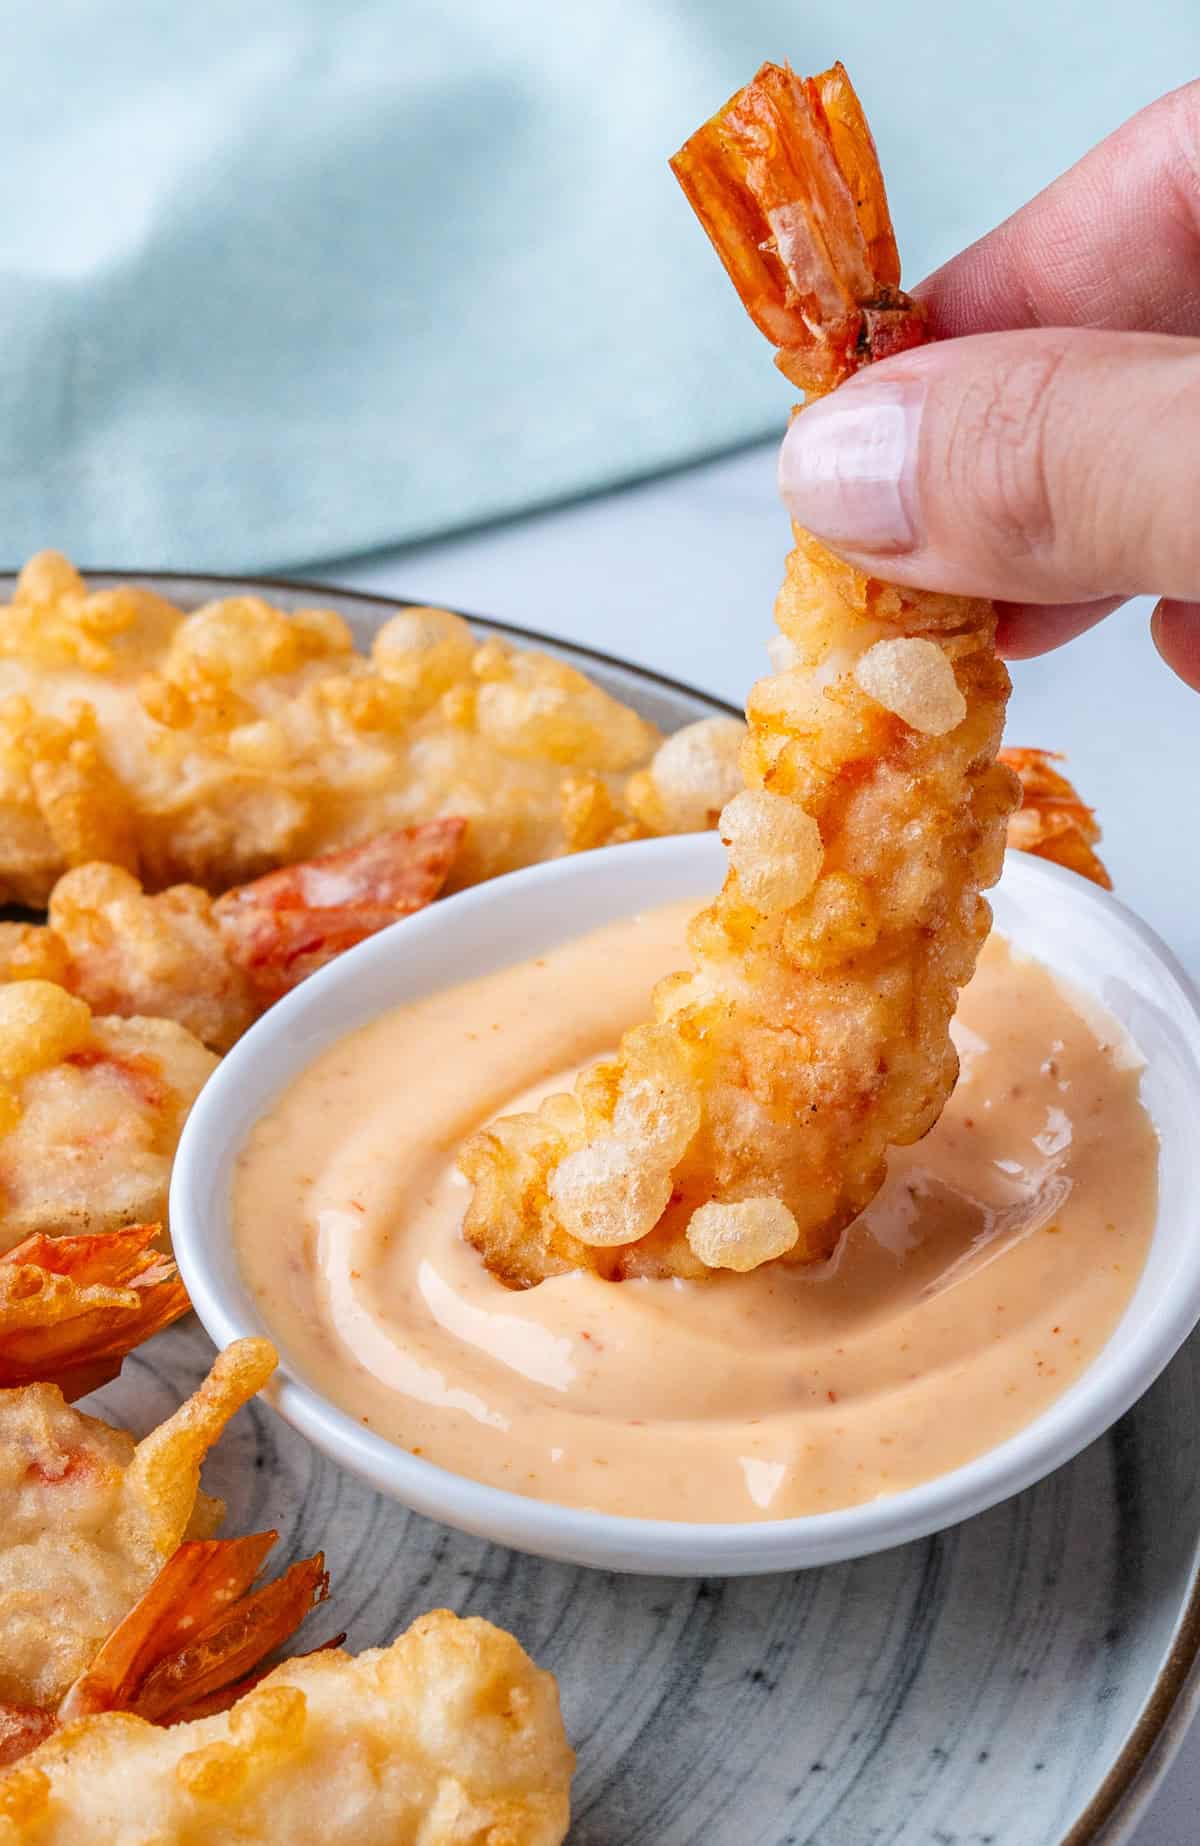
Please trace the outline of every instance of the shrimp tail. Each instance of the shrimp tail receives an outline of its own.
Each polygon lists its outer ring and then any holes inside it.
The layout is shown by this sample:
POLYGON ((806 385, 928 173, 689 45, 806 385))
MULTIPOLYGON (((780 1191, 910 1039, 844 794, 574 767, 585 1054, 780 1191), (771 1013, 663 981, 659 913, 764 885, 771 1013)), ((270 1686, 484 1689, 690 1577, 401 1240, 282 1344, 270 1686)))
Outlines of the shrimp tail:
MULTIPOLYGON (((226 1710, 272 1670, 263 1661, 293 1635, 311 1610, 327 1599, 329 1579, 321 1552, 292 1565, 280 1578, 256 1588, 254 1583, 279 1534, 269 1531, 235 1539, 185 1541, 167 1561, 142 1597, 111 1632, 88 1667, 71 1686, 56 1710, 0 1701, 0 1768, 13 1764, 69 1722, 109 1711, 126 1711, 158 1725, 169 1725, 226 1710)), ((345 1635, 337 1635, 309 1653, 339 1646, 345 1635)))
POLYGON ((173 1263, 154 1246, 162 1231, 158 1224, 145 1224, 117 1230, 56 1238, 37 1232, 0 1257, 0 1389, 38 1382, 57 1384, 69 1402, 115 1377, 127 1352, 186 1313, 190 1302, 173 1263))
POLYGON ((1008 820, 1008 845, 1063 866, 1111 891, 1112 879, 1095 849, 1102 833, 1092 808, 1082 801, 1072 783, 1052 765, 1063 761, 1061 754, 1033 748, 1013 747, 1000 750, 1000 760, 1016 774, 1021 784, 1022 804, 1008 820))
POLYGON ((169 1559, 139 1602, 109 1636, 91 1664, 67 1692, 57 1714, 60 1723, 108 1710, 130 1711, 153 1723, 168 1724, 227 1708, 261 1676, 261 1661, 292 1635, 313 1607, 327 1599, 329 1579, 321 1553, 292 1565, 281 1577, 258 1589, 252 1587, 279 1534, 269 1531, 237 1539, 185 1541, 169 1559))
POLYGON ((670 164, 754 322, 776 348, 776 363, 789 379, 810 394, 824 394, 865 364, 922 343, 928 338, 923 308, 900 289, 900 263, 875 144, 857 95, 841 63, 814 78, 802 79, 788 65, 769 64, 686 142, 670 164))

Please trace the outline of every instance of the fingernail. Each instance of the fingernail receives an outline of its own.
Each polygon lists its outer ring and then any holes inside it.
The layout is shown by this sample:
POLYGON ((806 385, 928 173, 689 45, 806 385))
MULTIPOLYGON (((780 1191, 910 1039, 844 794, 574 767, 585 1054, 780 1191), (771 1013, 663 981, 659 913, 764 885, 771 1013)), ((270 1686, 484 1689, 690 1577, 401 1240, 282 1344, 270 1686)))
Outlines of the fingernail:
POLYGON ((876 384, 864 377, 815 402, 793 418, 780 452, 779 479, 782 496, 797 523, 833 545, 858 551, 895 554, 913 549, 919 543, 915 490, 917 443, 923 391, 918 382, 876 384))

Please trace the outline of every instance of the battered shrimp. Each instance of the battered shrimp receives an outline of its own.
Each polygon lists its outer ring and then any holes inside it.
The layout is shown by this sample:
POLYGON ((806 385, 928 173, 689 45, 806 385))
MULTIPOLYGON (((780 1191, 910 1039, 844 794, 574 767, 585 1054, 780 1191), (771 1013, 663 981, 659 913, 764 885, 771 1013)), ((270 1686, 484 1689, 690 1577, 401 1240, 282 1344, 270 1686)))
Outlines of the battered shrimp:
MULTIPOLYGON (((825 1257, 883 1181, 888 1147, 915 1142, 934 1124, 957 1078, 949 1022, 991 922, 981 891, 998 878, 1017 781, 996 759, 1010 681, 994 650, 995 610, 987 602, 900 589, 856 571, 799 529, 776 610, 773 673, 750 691, 739 789, 719 816, 730 865, 721 895, 690 926, 691 967, 656 988, 653 1020, 626 1033, 617 1056, 586 1071, 573 1092, 475 1134, 460 1159, 474 1187, 464 1231, 500 1278, 519 1287, 574 1267, 616 1278, 750 1269, 773 1259, 804 1265, 825 1257)), ((785 374, 813 395, 831 389, 863 364, 928 338, 920 308, 899 290, 899 265, 875 150, 858 101, 840 65, 811 82, 769 65, 675 156, 673 167, 756 322, 772 341, 785 374)))
POLYGON ((327 1651, 284 1664, 228 1712, 163 1730, 131 1715, 109 1714, 70 1724, 0 1780, 0 1846, 67 1846, 85 1836, 95 1846, 180 1846, 202 1839, 216 1846, 286 1841, 293 1846, 559 1846, 567 1831, 573 1756, 564 1734, 554 1678, 533 1666, 515 1639, 485 1622, 440 1611, 424 1616, 389 1647, 357 1656, 327 1651))
POLYGON ((463 618, 439 608, 401 609, 380 629, 366 658, 338 614, 314 607, 287 614, 255 595, 223 599, 187 614, 134 585, 92 592, 66 559, 48 551, 24 566, 12 604, 0 608, 0 900, 41 907, 64 870, 101 859, 138 874, 149 891, 184 880, 216 893, 281 865, 358 843, 380 831, 455 815, 469 822, 453 881, 462 886, 587 843, 628 837, 641 829, 623 794, 630 775, 645 768, 661 738, 656 728, 567 664, 547 654, 477 639, 463 618), (579 779, 596 793, 589 816, 579 814, 579 779))
POLYGON ((124 1355, 189 1310, 188 1296, 172 1262, 153 1247, 162 1227, 154 1223, 96 1234, 52 1238, 38 1233, 0 1257, 0 1389, 35 1383, 55 1384, 68 1402, 117 1376, 124 1355))
POLYGON ((168 1019, 94 1017, 85 1002, 52 982, 31 979, 0 986, 0 1252, 33 1235, 105 1231, 133 1224, 165 1223, 171 1164, 187 1110, 218 1060, 191 1033, 168 1019))
POLYGON ((1071 782, 1051 765, 1064 760, 1060 754, 1031 748, 1005 748, 1000 757, 1018 775, 1022 790, 1022 805, 1008 822, 1008 846, 1040 856, 1071 869, 1106 889, 1112 889, 1111 877, 1094 849, 1102 834, 1092 809, 1083 803, 1071 782))
POLYGON ((0 973, 11 979, 39 978, 56 982, 86 1001, 95 1014, 172 1019, 214 1050, 225 1051, 267 1006, 312 971, 367 936, 432 901, 444 884, 462 839, 464 822, 451 816, 417 827, 393 830, 355 847, 282 869, 212 900, 199 886, 177 886, 150 896, 128 870, 106 863, 89 863, 64 874, 51 891, 48 925, 0 924, 0 973))
POLYGON ((200 1463, 236 1411, 265 1383, 277 1361, 265 1339, 238 1340, 218 1356, 205 1383, 172 1417, 138 1443, 127 1433, 69 1407, 56 1385, 40 1384, 0 1391, 0 1703, 53 1712, 72 1683, 91 1665, 103 1641, 128 1614, 184 1539, 211 1537, 225 1509, 199 1489, 200 1463))

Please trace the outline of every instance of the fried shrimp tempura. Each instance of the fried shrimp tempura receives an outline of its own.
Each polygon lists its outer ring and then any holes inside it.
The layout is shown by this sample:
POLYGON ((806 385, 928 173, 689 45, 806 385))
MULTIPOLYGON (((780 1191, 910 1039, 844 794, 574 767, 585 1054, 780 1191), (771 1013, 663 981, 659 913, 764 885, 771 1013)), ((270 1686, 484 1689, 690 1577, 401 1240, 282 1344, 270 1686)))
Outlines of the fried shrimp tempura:
POLYGON ((85 1002, 50 981, 30 979, 0 986, 0 1251, 36 1233, 96 1232, 165 1220, 171 1163, 188 1108, 218 1060, 184 1028, 164 1018, 94 1018, 85 1002))
POLYGON ((197 886, 175 886, 151 896, 127 869, 104 863, 88 863, 63 875, 50 894, 48 925, 0 923, 0 978, 52 980, 83 999, 96 1014, 171 1018, 215 1051, 226 1051, 261 1012, 308 974, 383 927, 431 903, 446 881, 463 836, 464 821, 451 817, 379 835, 361 845, 284 868, 214 899, 197 886))
POLYGON ((463 618, 441 609, 402 608, 374 636, 369 658, 356 653, 348 626, 328 609, 300 609, 289 615, 256 596, 228 597, 187 614, 134 585, 92 592, 66 559, 47 551, 24 566, 11 605, 0 608, 0 900, 41 907, 63 871, 91 860, 107 860, 139 875, 148 891, 184 881, 218 893, 279 866, 358 843, 385 830, 455 815, 469 823, 452 879, 455 888, 584 845, 631 837, 643 830, 623 792, 630 775, 645 769, 661 739, 654 726, 552 655, 476 638, 463 618))
MULTIPOLYGON (((518 1287, 575 1267, 610 1277, 684 1275, 822 1259, 881 1185, 889 1146, 915 1142, 934 1124, 957 1078, 949 1022, 991 922, 981 891, 998 878, 1017 781, 996 759, 1010 680, 994 649, 995 610, 988 602, 901 589, 854 570, 799 529, 776 608, 775 671, 751 690, 741 764, 744 784, 720 813, 730 867, 721 895, 689 928, 693 967, 656 988, 653 1020, 624 1035, 618 1055, 585 1072, 573 1091, 474 1135, 459 1162, 475 1186, 464 1229, 498 1277, 518 1287)), ((928 337, 919 307, 899 291, 899 265, 874 145, 842 67, 806 83, 781 67, 767 66, 671 163, 756 322, 778 349, 781 368, 812 395, 829 390, 861 365, 928 337)))
POLYGON ((265 1339, 238 1340, 217 1357, 208 1378, 174 1415, 138 1443, 129 1434, 67 1406, 58 1387, 44 1383, 0 1392, 0 1703, 52 1711, 184 1539, 211 1537, 225 1509, 198 1488, 201 1462, 235 1412, 266 1382, 276 1364, 274 1350, 265 1339))
POLYGON ((1076 872, 1105 889, 1112 889, 1112 880, 1094 848, 1102 835, 1093 810, 1084 803, 1069 780, 1051 765, 1064 761, 1059 753, 1030 748, 1002 749, 1000 759, 1018 775, 1022 790, 1022 805, 1008 822, 1008 845, 1047 859, 1076 872))
POLYGON ((533 1666, 515 1639, 486 1622, 439 1611, 424 1616, 389 1647, 354 1656, 327 1651, 282 1665, 228 1712, 163 1730, 129 1714, 107 1714, 70 1724, 0 1779, 0 1846, 67 1846, 85 1836, 95 1846, 180 1846, 203 1839, 212 1846, 286 1841, 294 1846, 559 1846, 567 1831, 573 1756, 564 1734, 553 1677, 533 1666))
POLYGON ((37 1233, 0 1257, 0 1389, 36 1383, 54 1383, 68 1402, 117 1376, 125 1354, 189 1310, 188 1296, 172 1262, 153 1247, 162 1227, 154 1223, 94 1234, 53 1238, 37 1233))

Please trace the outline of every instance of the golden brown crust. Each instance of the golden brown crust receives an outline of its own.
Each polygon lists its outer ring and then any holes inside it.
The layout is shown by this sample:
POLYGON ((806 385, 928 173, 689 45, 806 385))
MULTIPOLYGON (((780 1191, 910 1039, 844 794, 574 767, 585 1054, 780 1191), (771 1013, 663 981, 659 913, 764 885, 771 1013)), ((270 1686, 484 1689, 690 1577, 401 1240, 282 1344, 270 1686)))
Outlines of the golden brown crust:
POLYGON ((44 905, 56 877, 86 860, 106 860, 138 874, 148 892, 184 882, 218 894, 280 866, 359 843, 386 830, 456 815, 469 823, 452 875, 455 888, 570 849, 563 822, 564 782, 595 776, 616 812, 609 834, 632 821, 622 790, 629 775, 645 767, 660 739, 655 728, 563 661, 493 639, 480 644, 463 618, 436 608, 399 610, 376 635, 369 658, 355 652, 347 625, 329 610, 303 609, 287 614, 256 596, 226 598, 187 615, 133 588, 91 593, 66 560, 46 552, 22 571, 13 603, 0 610, 0 900, 44 905))
POLYGON ((169 1018, 215 1051, 228 1050, 259 1012, 246 977, 231 958, 208 893, 195 885, 177 885, 153 896, 144 892, 138 879, 124 869, 104 863, 89 863, 63 875, 51 890, 46 936, 58 944, 63 962, 61 982, 86 1002, 96 1016, 169 1018))
POLYGON ((164 1018, 94 1018, 85 1002, 49 981, 23 980, 0 986, 0 1251, 31 1235, 100 1232, 148 1222, 165 1223, 171 1163, 187 1111, 217 1059, 184 1028, 164 1018))
POLYGON ((201 1838, 244 1843, 286 1840, 293 1846, 559 1846, 567 1831, 573 1755, 564 1735, 553 1678, 535 1668, 513 1638, 485 1622, 437 1611, 423 1617, 389 1647, 353 1657, 331 1650, 285 1664, 228 1712, 163 1730, 127 1714, 111 1713, 70 1724, 0 1779, 0 1846, 65 1846, 85 1833, 94 1846, 182 1846, 201 1838))

